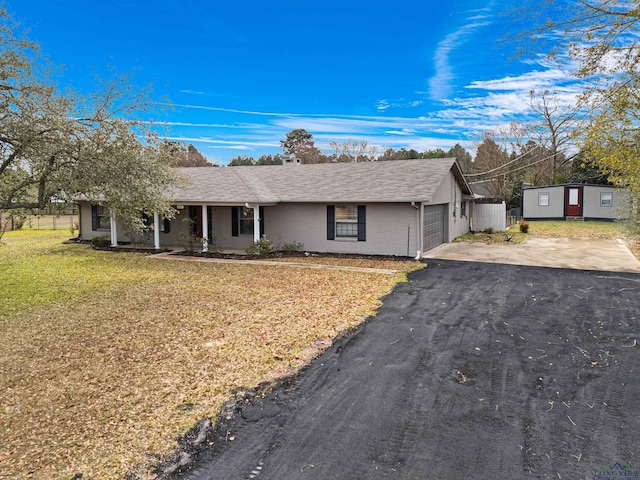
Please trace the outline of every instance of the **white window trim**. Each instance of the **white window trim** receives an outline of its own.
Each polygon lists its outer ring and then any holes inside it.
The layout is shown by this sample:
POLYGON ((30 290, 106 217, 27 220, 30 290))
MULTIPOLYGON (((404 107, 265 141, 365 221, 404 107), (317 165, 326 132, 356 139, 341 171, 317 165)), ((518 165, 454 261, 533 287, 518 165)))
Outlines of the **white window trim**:
POLYGON ((547 192, 542 192, 538 193, 538 206, 547 207, 549 206, 550 202, 550 194, 547 192), (547 203, 543 203, 543 198, 545 198, 547 203))
POLYGON ((612 207, 613 201, 613 193, 611 192, 601 192, 600 195, 600 206, 604 208, 608 208, 612 207), (603 202, 605 201, 603 197, 606 196, 604 195, 608 196, 608 205, 603 202))

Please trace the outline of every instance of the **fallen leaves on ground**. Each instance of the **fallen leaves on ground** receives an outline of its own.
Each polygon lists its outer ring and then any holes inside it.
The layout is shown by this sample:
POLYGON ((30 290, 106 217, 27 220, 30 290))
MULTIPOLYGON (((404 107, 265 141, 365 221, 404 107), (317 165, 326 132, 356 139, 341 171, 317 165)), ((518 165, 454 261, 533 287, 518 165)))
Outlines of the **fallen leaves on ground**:
MULTIPOLYGON (((38 279, 40 289, 56 289, 61 282, 68 286, 58 298, 48 295, 29 305, 15 301, 11 309, 0 307, 0 470, 11 478, 69 478, 80 473, 86 478, 121 478, 134 471, 142 478, 149 477, 149 467, 177 444, 174 440, 200 419, 213 416, 236 389, 248 389, 293 373, 317 355, 339 332, 357 325, 380 305, 380 298, 405 276, 270 266, 151 261, 140 254, 94 252, 82 246, 41 245, 33 241, 22 249, 36 276, 40 260, 49 269, 57 254, 65 268, 38 279)), ((16 243, 12 241, 13 250, 1 249, 0 256, 16 255, 16 243)), ((408 262, 404 270, 415 268, 417 262, 408 262)), ((392 262, 397 270, 403 262, 392 262)))

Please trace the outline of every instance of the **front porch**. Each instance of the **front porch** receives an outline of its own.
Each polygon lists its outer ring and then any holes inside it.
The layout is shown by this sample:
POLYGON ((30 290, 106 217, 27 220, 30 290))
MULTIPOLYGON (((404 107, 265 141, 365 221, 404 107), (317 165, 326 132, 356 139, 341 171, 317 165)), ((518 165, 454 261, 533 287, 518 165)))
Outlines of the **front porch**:
POLYGON ((245 250, 260 239, 264 232, 264 205, 179 204, 175 206, 177 213, 173 219, 163 219, 157 212, 147 219, 148 230, 143 234, 132 234, 125 231, 115 212, 92 206, 81 205, 81 239, 88 240, 101 236, 107 236, 111 247, 133 245, 147 245, 156 250, 166 248, 174 250, 193 250, 197 252, 208 252, 212 250, 230 254, 245 254, 245 250), (91 223, 87 220, 90 207, 91 223))

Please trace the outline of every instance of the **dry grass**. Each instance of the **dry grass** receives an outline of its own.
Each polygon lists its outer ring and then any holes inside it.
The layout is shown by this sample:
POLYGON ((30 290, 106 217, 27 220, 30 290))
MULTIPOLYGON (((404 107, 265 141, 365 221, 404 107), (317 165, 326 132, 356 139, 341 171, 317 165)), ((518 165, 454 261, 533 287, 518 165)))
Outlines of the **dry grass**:
POLYGON ((583 237, 606 238, 620 238, 624 236, 622 231, 621 224, 616 222, 588 221, 530 221, 529 234, 537 236, 548 237, 583 237))
POLYGON ((528 234, 520 233, 518 223, 505 232, 497 232, 489 234, 483 232, 473 233, 468 233, 457 238, 453 241, 462 242, 493 244, 505 244, 509 243, 513 244, 522 243, 530 235, 545 237, 583 237, 606 238, 630 238, 623 231, 621 224, 613 222, 589 221, 529 221, 529 230, 528 234))
POLYGON ((526 239, 526 235, 518 231, 516 226, 505 232, 483 233, 485 232, 472 233, 470 232, 454 239, 454 242, 482 243, 487 244, 516 244, 521 243, 526 239))
MULTIPOLYGON (((11 478, 69 478, 80 472, 86 478, 121 478, 133 471, 142 477, 149 476, 150 455, 160 455, 175 447, 175 440, 199 419, 213 416, 236 389, 247 388, 293 373, 327 346, 339 332, 357 325, 380 304, 379 298, 406 277, 287 267, 151 261, 140 254, 96 252, 79 245, 59 245, 65 233, 21 236, 12 232, 0 248, 0 299, 0 370, 0 472, 11 478)), ((396 269, 415 268, 415 262, 392 262, 396 269)))

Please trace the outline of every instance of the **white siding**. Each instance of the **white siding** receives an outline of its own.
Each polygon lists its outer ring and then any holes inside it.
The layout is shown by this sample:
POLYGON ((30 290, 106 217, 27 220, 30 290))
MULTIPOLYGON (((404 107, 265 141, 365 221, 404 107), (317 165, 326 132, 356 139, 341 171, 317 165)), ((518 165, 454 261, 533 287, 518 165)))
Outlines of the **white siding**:
POLYGON ((558 186, 552 186, 537 188, 525 188, 523 191, 523 218, 530 219, 542 218, 543 219, 560 218, 564 219, 565 215, 565 188, 562 184, 558 186), (538 205, 539 201, 539 194, 548 194, 549 201, 547 206, 542 206, 538 205))
POLYGON ((490 228, 497 231, 502 231, 506 230, 506 205, 503 201, 501 204, 475 204, 473 212, 473 230, 477 232, 483 231, 490 228))
POLYGON ((605 186, 585 185, 583 191, 583 216, 586 218, 609 219, 616 219, 619 213, 618 208, 625 191, 616 191, 615 187, 605 186), (608 193, 612 194, 612 207, 601 206, 601 193, 608 193))

